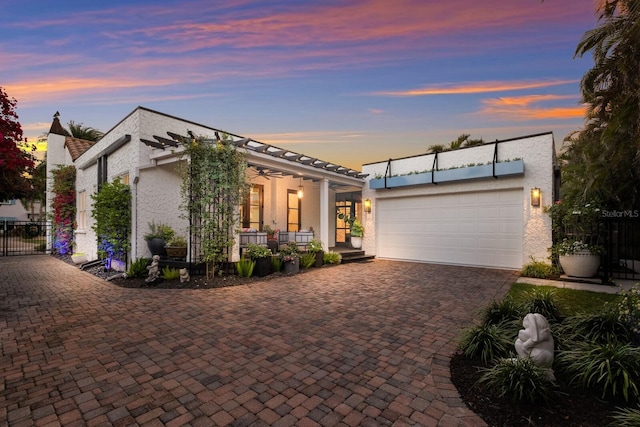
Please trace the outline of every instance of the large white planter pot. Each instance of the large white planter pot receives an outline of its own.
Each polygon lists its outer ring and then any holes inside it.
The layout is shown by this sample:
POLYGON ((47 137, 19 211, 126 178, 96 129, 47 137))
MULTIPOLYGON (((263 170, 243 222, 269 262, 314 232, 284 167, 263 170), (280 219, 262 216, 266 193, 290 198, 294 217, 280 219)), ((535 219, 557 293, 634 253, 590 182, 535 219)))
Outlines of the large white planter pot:
POLYGON ((362 246, 362 237, 357 237, 351 236, 350 240, 352 247, 356 249, 360 249, 362 246))
POLYGON ((598 270, 600 263, 600 256, 591 254, 588 250, 572 255, 563 255, 559 256, 559 262, 566 275, 573 277, 588 278, 594 276, 598 270))

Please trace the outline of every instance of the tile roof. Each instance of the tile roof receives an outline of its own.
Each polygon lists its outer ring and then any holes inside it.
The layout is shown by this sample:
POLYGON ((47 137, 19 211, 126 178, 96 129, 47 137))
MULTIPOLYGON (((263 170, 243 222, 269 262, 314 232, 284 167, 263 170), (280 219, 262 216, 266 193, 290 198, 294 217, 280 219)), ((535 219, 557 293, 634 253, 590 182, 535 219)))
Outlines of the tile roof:
POLYGON ((65 147, 69 150, 72 160, 74 161, 84 153, 88 149, 96 142, 81 139, 72 137, 65 137, 65 147))

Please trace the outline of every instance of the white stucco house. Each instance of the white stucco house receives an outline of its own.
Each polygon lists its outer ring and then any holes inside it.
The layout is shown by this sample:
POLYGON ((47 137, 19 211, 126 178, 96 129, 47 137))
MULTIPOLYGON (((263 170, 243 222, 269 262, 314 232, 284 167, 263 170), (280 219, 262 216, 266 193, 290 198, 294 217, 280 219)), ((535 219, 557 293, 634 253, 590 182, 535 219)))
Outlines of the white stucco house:
MULTIPOLYGON (((97 191, 100 182, 118 179, 130 186, 132 198, 131 250, 128 260, 151 256, 143 237, 151 222, 169 224, 182 235, 188 235, 188 220, 181 215, 180 178, 176 168, 183 155, 177 136, 193 135, 214 138, 218 131, 231 136, 236 149, 246 152, 252 183, 251 193, 239 211, 243 221, 237 227, 262 230, 266 227, 289 232, 312 230, 314 237, 321 240, 325 249, 350 245, 349 225, 337 217, 339 213, 356 215, 365 226, 363 249, 368 255, 392 259, 518 269, 532 257, 543 258, 551 242, 551 222, 541 207, 552 202, 555 159, 552 134, 536 135, 433 155, 422 155, 364 165, 362 173, 335 163, 274 146, 142 107, 137 107, 95 143, 64 136, 58 117, 54 117, 48 139, 47 176, 47 206, 51 207, 52 193, 51 171, 58 165, 74 165, 76 169, 76 228, 74 232, 77 252, 84 252, 91 259, 97 259, 97 242, 92 227, 90 195, 97 191), (464 165, 492 162, 494 158, 503 166, 508 163, 515 171, 460 180, 432 175, 430 181, 396 185, 392 180, 406 174, 414 178, 421 174, 411 173, 431 169, 442 170, 456 167, 461 171, 473 169, 464 165), (530 188, 538 188, 542 199, 538 206, 531 206, 530 188), (304 197, 297 197, 300 186, 304 197)), ((240 258, 240 239, 236 239, 236 247, 231 251, 230 262, 240 258)), ((198 254, 189 254, 193 262, 198 254)))
MULTIPOLYGON (((224 131, 165 114, 139 106, 112 128, 95 144, 64 136, 59 120, 56 116, 49 132, 47 173, 48 179, 47 205, 51 207, 52 193, 51 171, 58 165, 74 165, 76 169, 77 208, 75 237, 76 251, 86 253, 91 260, 97 257, 96 236, 92 229, 91 206, 91 194, 97 191, 100 180, 112 181, 117 178, 131 187, 132 201, 132 248, 128 258, 149 257, 150 253, 143 237, 151 222, 167 224, 183 235, 187 235, 188 221, 180 212, 181 196, 180 192, 181 180, 177 171, 183 148, 171 136, 192 134, 214 139, 216 133, 224 131)), ((312 230, 315 238, 321 240, 325 248, 348 243, 347 225, 336 221, 336 209, 359 211, 361 190, 365 180, 360 172, 332 163, 225 132, 232 138, 237 148, 246 152, 252 180, 252 190, 243 209, 243 224, 237 227, 262 230, 266 227, 292 232, 312 230), (303 191, 303 198, 297 196, 301 186, 303 191)), ((232 251, 232 261, 239 258, 239 246, 232 251)))

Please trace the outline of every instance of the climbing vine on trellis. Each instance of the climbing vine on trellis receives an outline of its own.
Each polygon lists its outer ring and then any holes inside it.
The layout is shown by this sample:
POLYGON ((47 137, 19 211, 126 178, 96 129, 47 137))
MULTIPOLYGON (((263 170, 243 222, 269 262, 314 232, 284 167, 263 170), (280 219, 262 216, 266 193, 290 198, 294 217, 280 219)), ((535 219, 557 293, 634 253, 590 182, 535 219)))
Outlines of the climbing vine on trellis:
POLYGON ((110 267, 112 259, 127 261, 127 254, 130 249, 131 207, 131 194, 129 186, 117 179, 111 183, 107 182, 103 183, 99 191, 91 195, 93 206, 91 215, 94 220, 92 227, 98 240, 98 249, 100 258, 106 260, 106 266, 110 267))
POLYGON ((52 201, 53 219, 53 248, 54 252, 64 255, 73 253, 73 231, 75 226, 76 204, 76 193, 75 188, 76 170, 74 166, 59 166, 52 171, 53 181, 53 193, 55 194, 52 201))
POLYGON ((200 261, 207 263, 207 275, 216 271, 222 272, 221 265, 229 259, 230 250, 235 243, 234 232, 239 220, 239 207, 249 189, 246 154, 235 148, 227 134, 219 139, 213 140, 200 137, 184 141, 183 163, 180 168, 182 179, 181 193, 183 200, 182 208, 187 214, 190 224, 191 241, 199 247, 200 261))

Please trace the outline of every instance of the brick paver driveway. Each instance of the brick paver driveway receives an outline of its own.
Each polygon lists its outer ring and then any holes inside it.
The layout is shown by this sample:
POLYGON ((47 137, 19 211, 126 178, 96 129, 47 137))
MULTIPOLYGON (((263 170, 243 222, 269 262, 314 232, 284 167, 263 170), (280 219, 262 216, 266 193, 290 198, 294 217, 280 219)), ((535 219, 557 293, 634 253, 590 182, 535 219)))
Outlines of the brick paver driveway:
POLYGON ((482 421, 464 406, 450 380, 448 363, 459 333, 481 306, 494 298, 502 297, 515 277, 512 272, 381 260, 313 270, 300 275, 231 288, 204 290, 122 289, 48 256, 0 258, 0 425, 62 425, 66 426, 125 425, 343 426, 406 425, 436 426, 483 425, 482 421))

